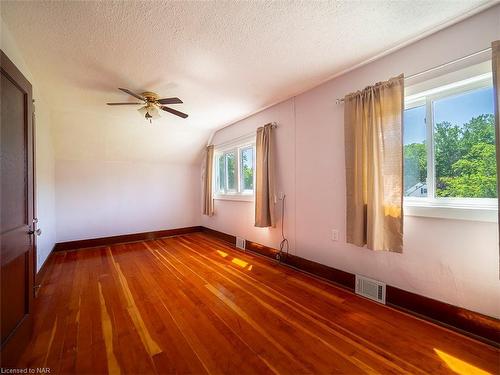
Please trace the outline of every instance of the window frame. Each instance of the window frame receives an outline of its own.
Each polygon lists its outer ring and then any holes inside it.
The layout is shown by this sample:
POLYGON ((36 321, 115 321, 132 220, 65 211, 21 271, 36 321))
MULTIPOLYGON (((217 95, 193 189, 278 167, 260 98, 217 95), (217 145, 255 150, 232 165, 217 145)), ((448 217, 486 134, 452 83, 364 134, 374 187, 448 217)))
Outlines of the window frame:
MULTIPOLYGON (((255 136, 237 142, 233 142, 216 147, 214 151, 214 177, 212 182, 213 184, 213 198, 220 200, 253 201, 255 196, 255 168, 256 146, 255 136), (220 175, 219 158, 231 153, 235 152, 236 157, 235 162, 235 174, 236 190, 227 190, 221 191, 219 181, 220 175), (242 176, 242 151, 247 149, 252 147, 253 153, 253 190, 243 189, 241 178, 242 176)), ((226 162, 223 162, 226 170, 225 177, 225 187, 227 187, 228 177, 227 173, 226 162)))
POLYGON ((434 103, 438 100, 474 91, 492 86, 492 74, 480 74, 477 79, 470 79, 460 80, 454 84, 450 84, 423 91, 422 93, 405 96, 404 110, 425 106, 425 112, 427 164, 427 176, 426 180, 427 190, 427 197, 403 197, 404 208, 406 215, 484 221, 497 221, 498 203, 498 198, 490 198, 436 197, 435 152, 434 127, 434 103))

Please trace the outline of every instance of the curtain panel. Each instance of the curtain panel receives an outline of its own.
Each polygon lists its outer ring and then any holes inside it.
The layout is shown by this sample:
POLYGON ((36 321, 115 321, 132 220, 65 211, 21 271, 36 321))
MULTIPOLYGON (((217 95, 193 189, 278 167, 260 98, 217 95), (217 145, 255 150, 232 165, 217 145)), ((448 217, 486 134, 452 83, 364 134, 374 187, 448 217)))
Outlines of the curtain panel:
POLYGON ((203 214, 209 216, 213 216, 214 212, 213 190, 213 171, 214 145, 210 145, 206 147, 205 171, 204 178, 203 201, 203 214))
POLYGON ((404 79, 402 74, 385 82, 378 83, 363 90, 347 95, 344 99, 344 111, 346 174, 347 242, 359 246, 367 245, 368 249, 385 251, 402 252, 403 242, 403 165, 402 126, 404 103, 404 79))
POLYGON ((255 227, 275 227, 274 199, 275 189, 275 173, 274 168, 275 164, 274 160, 273 139, 274 132, 272 124, 268 124, 257 129, 256 144, 256 172, 255 201, 255 227))

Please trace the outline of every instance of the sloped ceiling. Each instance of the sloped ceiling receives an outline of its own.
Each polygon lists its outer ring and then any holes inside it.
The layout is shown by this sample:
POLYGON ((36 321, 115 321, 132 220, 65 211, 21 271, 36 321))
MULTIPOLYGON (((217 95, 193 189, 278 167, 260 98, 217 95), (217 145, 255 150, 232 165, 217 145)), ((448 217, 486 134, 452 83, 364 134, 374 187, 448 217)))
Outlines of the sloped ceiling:
POLYGON ((475 11, 495 2, 480 0, 433 1, 382 1, 249 1, 185 2, 181 1, 73 2, 36 1, 32 2, 1 1, 2 17, 20 48, 52 110, 57 158, 68 159, 133 160, 180 162, 194 162, 211 131, 322 82, 330 76, 467 13, 475 11), (104 104, 109 101, 125 101, 133 99, 118 91, 116 87, 125 87, 137 92, 154 91, 164 97, 179 96, 185 104, 172 106, 191 115, 185 120, 166 114, 151 126, 141 118, 134 107, 109 107, 104 104))

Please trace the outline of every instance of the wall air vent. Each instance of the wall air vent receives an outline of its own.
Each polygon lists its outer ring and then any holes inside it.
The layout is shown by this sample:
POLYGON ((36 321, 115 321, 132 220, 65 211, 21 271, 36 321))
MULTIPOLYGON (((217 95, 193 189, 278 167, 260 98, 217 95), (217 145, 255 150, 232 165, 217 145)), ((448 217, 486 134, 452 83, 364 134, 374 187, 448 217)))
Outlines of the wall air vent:
POLYGON ((360 295, 378 302, 385 304, 386 294, 386 284, 360 275, 356 275, 356 281, 355 292, 360 295))
POLYGON ((245 251, 246 241, 245 239, 240 237, 236 237, 236 247, 241 249, 245 251))

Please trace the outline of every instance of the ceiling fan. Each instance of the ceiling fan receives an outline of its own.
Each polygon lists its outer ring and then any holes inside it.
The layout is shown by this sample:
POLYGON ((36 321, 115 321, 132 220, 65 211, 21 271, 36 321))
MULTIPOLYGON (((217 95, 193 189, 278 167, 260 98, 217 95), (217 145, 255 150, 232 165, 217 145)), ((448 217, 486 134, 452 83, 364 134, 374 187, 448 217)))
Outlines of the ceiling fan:
POLYGON ((187 118, 189 116, 182 112, 176 110, 172 108, 165 106, 165 104, 179 104, 184 103, 180 99, 176 97, 170 98, 166 98, 160 99, 159 95, 153 92, 144 92, 140 95, 133 92, 127 89, 123 88, 118 89, 142 101, 142 103, 138 102, 107 103, 107 105, 144 105, 137 110, 143 115, 144 115, 145 119, 150 121, 160 117, 160 110, 165 111, 183 118, 187 118))

